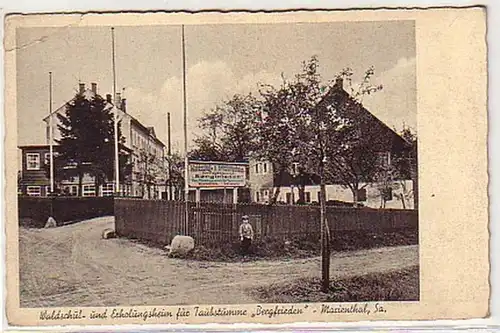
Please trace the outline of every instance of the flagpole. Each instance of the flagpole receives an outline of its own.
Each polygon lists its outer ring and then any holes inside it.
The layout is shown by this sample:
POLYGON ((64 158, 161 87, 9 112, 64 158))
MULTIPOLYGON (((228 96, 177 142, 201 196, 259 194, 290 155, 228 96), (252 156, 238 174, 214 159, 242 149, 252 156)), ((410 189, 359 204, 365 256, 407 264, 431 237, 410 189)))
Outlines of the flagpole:
POLYGON ((171 127, 170 116, 170 112, 167 112, 167 142, 168 146, 167 150, 168 158, 168 190, 167 199, 169 200, 173 200, 172 197, 172 190, 171 192, 172 186, 172 179, 171 175, 172 171, 171 163, 172 165, 171 148, 171 127))
POLYGON ((185 163, 184 162, 185 189, 185 193, 184 197, 185 203, 185 234, 188 235, 189 215, 188 205, 189 193, 189 174, 188 167, 189 169, 188 152, 188 145, 187 122, 187 108, 186 81, 186 67, 185 48, 185 44, 184 25, 181 26, 182 38, 182 57, 183 91, 183 111, 184 141, 185 163))
POLYGON ((50 158, 50 192, 53 193, 54 191, 54 173, 53 152, 53 137, 52 106, 52 73, 50 70, 49 75, 49 144, 50 154, 49 152, 50 158))
POLYGON ((112 61, 113 83, 113 89, 112 94, 113 92, 114 116, 114 142, 115 176, 115 193, 120 194, 119 168, 119 157, 118 140, 119 142, 118 133, 118 105, 120 101, 117 101, 116 86, 116 79, 115 56, 115 44, 114 31, 114 27, 111 28, 112 44, 112 61))

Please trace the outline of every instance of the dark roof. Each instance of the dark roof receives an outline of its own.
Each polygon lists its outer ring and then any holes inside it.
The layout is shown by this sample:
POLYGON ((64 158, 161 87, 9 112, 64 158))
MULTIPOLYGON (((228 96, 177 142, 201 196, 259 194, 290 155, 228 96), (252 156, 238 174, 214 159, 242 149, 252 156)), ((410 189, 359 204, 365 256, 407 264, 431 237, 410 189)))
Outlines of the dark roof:
MULTIPOLYGON (((356 106, 354 110, 355 117, 365 117, 365 128, 361 128, 361 130, 374 130, 382 135, 387 135, 391 140, 391 152, 399 152, 410 148, 411 144, 408 142, 392 129, 374 115, 360 103, 356 103, 356 106)), ((334 102, 353 103, 355 102, 354 98, 349 95, 343 88, 341 80, 337 80, 336 84, 332 86, 317 104, 317 108, 325 108, 334 102)), ((381 151, 383 151, 388 147, 380 147, 381 151)))
MULTIPOLYGON (((37 144, 33 145, 24 145, 18 146, 18 149, 48 149, 50 148, 48 144, 42 145, 37 144)), ((54 146, 56 146, 55 144, 54 146)))

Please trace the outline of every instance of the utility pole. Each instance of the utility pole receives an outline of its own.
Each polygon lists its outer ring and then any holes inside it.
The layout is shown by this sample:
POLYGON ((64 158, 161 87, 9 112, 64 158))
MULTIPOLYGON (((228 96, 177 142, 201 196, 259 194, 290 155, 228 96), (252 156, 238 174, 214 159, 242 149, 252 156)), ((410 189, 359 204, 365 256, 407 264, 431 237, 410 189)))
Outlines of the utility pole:
POLYGON ((188 201, 189 197, 189 174, 188 145, 187 122, 187 104, 186 81, 186 66, 185 47, 184 24, 181 27, 182 36, 182 64, 183 86, 183 110, 184 142, 184 151, 185 155, 184 170, 185 186, 184 190, 185 212, 185 224, 184 229, 185 235, 188 235, 189 217, 189 205, 188 201))
POLYGON ((49 72, 49 143, 50 167, 50 192, 53 193, 54 191, 54 176, 53 145, 53 137, 52 106, 53 102, 52 101, 52 72, 49 72))
POLYGON ((113 84, 113 89, 112 94, 113 92, 114 112, 114 136, 115 136, 114 140, 115 174, 115 193, 118 194, 120 193, 119 168, 119 148, 118 143, 119 139, 118 134, 118 109, 120 101, 117 100, 116 87, 116 79, 115 56, 115 46, 114 31, 114 27, 111 28, 112 46, 112 62, 113 84))
POLYGON ((321 245, 322 267, 322 275, 321 290, 325 293, 329 292, 330 276, 330 244, 330 236, 329 227, 327 222, 326 209, 326 194, 324 170, 324 157, 320 162, 319 168, 320 178, 320 213, 321 235, 321 245))
POLYGON ((168 165, 168 187, 167 198, 168 200, 172 200, 172 181, 171 177, 172 169, 171 165, 172 161, 171 150, 171 129, 170 116, 170 112, 167 112, 167 145, 168 165))

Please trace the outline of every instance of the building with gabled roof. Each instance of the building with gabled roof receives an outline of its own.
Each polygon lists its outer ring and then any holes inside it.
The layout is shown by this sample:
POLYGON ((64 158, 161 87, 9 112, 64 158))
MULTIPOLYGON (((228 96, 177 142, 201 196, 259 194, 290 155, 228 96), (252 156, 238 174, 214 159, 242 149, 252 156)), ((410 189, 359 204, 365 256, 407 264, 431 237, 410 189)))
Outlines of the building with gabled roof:
MULTIPOLYGON (((161 140, 157 138, 154 127, 144 125, 127 111, 126 99, 122 98, 119 92, 113 101, 111 94, 106 95, 107 107, 114 108, 120 123, 122 134, 125 138, 125 142, 119 146, 120 151, 127 154, 132 165, 131 175, 120 183, 120 194, 126 196, 133 196, 149 198, 160 198, 166 194, 165 187, 166 180, 164 150, 165 146, 161 140), (146 178, 144 173, 151 173, 146 178)), ((20 184, 20 192, 24 194, 39 195, 48 195, 47 188, 50 181, 43 169, 49 147, 51 123, 54 138, 54 149, 57 153, 57 145, 55 141, 61 137, 57 128, 59 122, 58 114, 63 115, 66 110, 66 105, 74 99, 74 97, 42 120, 46 123, 46 145, 28 146, 19 147, 22 151, 22 174, 20 184), (33 161, 31 167, 28 167, 28 154, 33 161), (36 178, 36 184, 29 183, 32 178, 36 178)), ((58 185, 65 186, 60 190, 67 190, 74 195, 93 195, 97 193, 103 193, 101 189, 92 189, 93 179, 86 174, 85 183, 86 181, 84 193, 77 193, 72 181, 64 181, 58 185)), ((84 83, 80 83, 78 93, 90 99, 98 95, 97 84, 92 82, 90 89, 86 88, 84 83)), ((114 180, 110 179, 104 185, 106 194, 114 192, 114 180)))
MULTIPOLYGON (((333 104, 353 103, 354 108, 348 108, 352 114, 348 115, 353 119, 359 119, 358 125, 361 133, 377 139, 373 141, 373 146, 385 163, 391 163, 391 157, 408 154, 413 150, 412 145, 374 115, 360 103, 354 103, 354 98, 343 88, 343 81, 340 77, 323 95, 318 101, 317 106, 319 112, 333 104)), ((249 167, 249 179, 252 201, 264 203, 269 202, 276 188, 276 184, 280 184, 280 193, 276 201, 289 204, 296 202, 298 198, 297 179, 299 167, 299 163, 294 163, 288 171, 280 175, 274 174, 272 162, 251 160, 249 167)), ((352 201, 351 191, 342 184, 341 177, 337 178, 333 175, 331 180, 326 186, 327 201, 336 202, 347 202, 352 201)), ((304 174, 300 184, 305 186, 305 203, 319 202, 319 176, 312 174, 304 174)), ((380 203, 380 191, 377 184, 368 184, 365 180, 366 187, 357 195, 366 206, 378 207, 380 203)), ((410 176, 410 169, 401 181, 407 191, 413 191, 414 185, 410 176)), ((393 208, 403 208, 400 203, 394 201, 388 205, 393 208)), ((404 189, 400 189, 393 192, 399 194, 404 189)), ((405 206, 405 208, 413 207, 413 202, 409 202, 409 207, 405 206)), ((391 191, 390 199, 394 198, 391 191)))

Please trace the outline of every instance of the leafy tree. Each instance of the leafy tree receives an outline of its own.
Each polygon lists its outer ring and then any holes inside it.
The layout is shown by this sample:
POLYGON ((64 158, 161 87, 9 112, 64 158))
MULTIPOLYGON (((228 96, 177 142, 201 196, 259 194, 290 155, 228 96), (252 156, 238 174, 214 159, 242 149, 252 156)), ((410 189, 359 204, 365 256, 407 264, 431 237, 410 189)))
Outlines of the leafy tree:
POLYGON ((374 128, 373 121, 367 113, 361 111, 361 96, 380 90, 381 86, 372 86, 369 81, 374 72, 372 68, 367 71, 355 97, 350 96, 341 86, 342 80, 351 81, 352 71, 347 69, 340 73, 334 82, 324 85, 319 74, 319 60, 314 56, 308 61, 303 63, 303 70, 291 81, 284 80, 279 90, 269 86, 261 94, 263 98, 263 113, 258 132, 259 144, 258 155, 271 161, 276 168, 278 178, 289 169, 290 165, 298 162, 305 172, 319 176, 320 187, 320 204, 323 252, 323 289, 328 289, 329 243, 329 229, 325 211, 326 193, 325 186, 327 182, 341 183, 351 189, 355 204, 361 183, 371 181, 375 174, 379 149, 391 138, 380 138, 381 134, 378 128, 374 128))
POLYGON ((409 144, 409 148, 405 155, 398 157, 395 161, 395 163, 399 173, 403 176, 402 178, 412 180, 412 189, 410 192, 406 187, 406 183, 402 182, 401 184, 403 192, 403 197, 399 199, 404 203, 404 201, 413 198, 413 208, 418 210, 418 158, 417 135, 409 127, 405 126, 399 135, 409 144))
POLYGON ((184 186, 184 161, 180 154, 174 152, 174 153, 166 157, 168 168, 167 189, 170 185, 172 192, 172 199, 177 200, 182 200, 183 196, 184 186))
POLYGON ((354 204, 357 204, 359 191, 375 180, 379 170, 380 153, 390 150, 393 137, 387 132, 387 128, 371 114, 362 110, 362 98, 367 94, 371 94, 382 89, 382 86, 374 86, 370 82, 374 72, 373 68, 369 68, 365 73, 360 85, 356 87, 352 83, 353 72, 349 69, 343 70, 338 76, 334 85, 318 105, 328 118, 336 119, 326 131, 334 130, 335 134, 330 133, 326 134, 327 139, 325 155, 325 171, 329 181, 341 184, 351 190, 354 204), (343 87, 344 81, 347 85, 347 89, 351 91, 348 95, 343 87))
POLYGON ((196 148, 189 153, 190 159, 224 161, 232 162, 245 160, 253 150, 255 145, 255 131, 256 109, 259 105, 257 100, 252 94, 244 95, 240 95, 236 94, 230 99, 222 103, 199 119, 200 128, 204 130, 204 134, 195 139, 196 148))
POLYGON ((141 194, 144 198, 145 195, 148 199, 152 198, 151 190, 156 188, 156 185, 161 181, 160 178, 165 179, 166 171, 163 164, 163 160, 157 157, 150 152, 145 149, 141 149, 138 154, 138 158, 136 161, 136 178, 141 187, 141 194))
POLYGON ((396 190, 399 192, 392 195, 402 202, 401 203, 404 210, 409 206, 410 199, 414 201, 414 208, 416 204, 415 194, 418 189, 415 183, 417 177, 416 168, 416 136, 408 127, 404 127, 402 131, 398 134, 404 139, 406 146, 404 150, 390 156, 383 155, 379 162, 375 178, 375 182, 380 194, 381 203, 380 207, 384 209, 391 190, 396 190), (407 187, 407 182, 410 178, 414 183, 411 189, 407 187))
MULTIPOLYGON (((109 179, 113 179, 114 171, 114 137, 113 114, 104 99, 98 95, 88 98, 78 93, 73 100, 67 103, 64 115, 57 114, 59 121, 58 128, 62 138, 56 141, 59 145, 57 155, 54 162, 57 167, 59 180, 77 176, 79 184, 79 193, 82 193, 82 182, 84 174, 91 174, 94 178, 97 196, 99 186, 109 179)), ((120 156, 120 162, 122 180, 130 169, 126 156, 123 152, 120 156)), ((119 143, 123 144, 125 140, 118 125, 119 143)))
POLYGON ((303 63, 302 72, 296 75, 293 80, 289 81, 282 76, 282 84, 278 89, 268 85, 263 85, 260 92, 263 99, 263 110, 258 133, 260 141, 257 156, 272 161, 275 173, 276 187, 271 203, 275 202, 279 194, 279 188, 287 181, 287 177, 293 164, 298 162, 298 167, 292 175, 292 182, 299 188, 299 202, 305 202, 305 184, 310 182, 314 175, 318 175, 317 164, 309 159, 317 153, 318 135, 315 119, 315 108, 325 88, 320 84, 320 77, 317 71, 319 64, 318 59, 314 56, 308 61, 303 63))
POLYGON ((189 158, 193 160, 208 161, 223 161, 227 159, 227 155, 223 153, 221 147, 213 142, 208 138, 204 136, 200 136, 194 140, 196 147, 189 152, 189 158))

